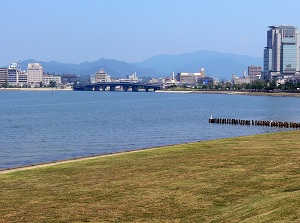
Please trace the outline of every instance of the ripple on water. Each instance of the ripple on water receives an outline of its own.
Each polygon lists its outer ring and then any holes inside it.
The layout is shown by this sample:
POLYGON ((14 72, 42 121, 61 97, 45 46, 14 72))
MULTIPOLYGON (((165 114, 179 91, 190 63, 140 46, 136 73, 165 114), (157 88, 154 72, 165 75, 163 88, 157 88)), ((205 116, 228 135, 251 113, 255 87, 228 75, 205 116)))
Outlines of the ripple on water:
POLYGON ((67 159, 84 156, 108 153, 195 141, 246 135, 278 131, 283 131, 284 129, 245 126, 213 125, 208 123, 208 119, 211 113, 215 117, 262 120, 294 121, 298 123, 300 111, 300 99, 296 98, 247 96, 231 95, 188 94, 117 92, 82 92, 64 91, 52 93, 48 92, 30 92, 12 91, 10 92, 0 92, 0 115, 1 119, 0 138, 1 145, 0 152, 0 169, 67 159))

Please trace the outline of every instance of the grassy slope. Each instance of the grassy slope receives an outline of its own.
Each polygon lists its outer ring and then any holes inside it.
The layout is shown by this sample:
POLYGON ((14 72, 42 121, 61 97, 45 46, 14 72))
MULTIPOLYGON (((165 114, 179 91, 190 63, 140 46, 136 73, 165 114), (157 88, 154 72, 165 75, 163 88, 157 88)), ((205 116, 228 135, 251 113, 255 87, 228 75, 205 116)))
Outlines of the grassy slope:
POLYGON ((18 171, 4 174, 0 174, 0 222, 177 222, 285 222, 300 221, 300 131, 224 139, 187 144, 93 159, 28 170, 18 171))

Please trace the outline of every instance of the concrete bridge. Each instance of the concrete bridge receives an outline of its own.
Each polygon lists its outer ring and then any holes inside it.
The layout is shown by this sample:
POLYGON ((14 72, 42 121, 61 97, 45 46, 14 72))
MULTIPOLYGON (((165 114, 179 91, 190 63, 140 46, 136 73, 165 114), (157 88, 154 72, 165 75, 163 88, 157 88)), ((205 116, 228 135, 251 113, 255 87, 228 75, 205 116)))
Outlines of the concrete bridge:
POLYGON ((141 89, 144 89, 147 93, 151 88, 154 91, 162 89, 162 86, 159 84, 136 83, 131 83, 113 82, 100 82, 102 83, 98 83, 82 85, 75 86, 74 85, 73 90, 82 91, 101 91, 99 90, 105 91, 109 86, 110 91, 115 91, 117 86, 124 90, 122 91, 127 91, 130 89, 134 92, 138 92, 140 88, 141 89))

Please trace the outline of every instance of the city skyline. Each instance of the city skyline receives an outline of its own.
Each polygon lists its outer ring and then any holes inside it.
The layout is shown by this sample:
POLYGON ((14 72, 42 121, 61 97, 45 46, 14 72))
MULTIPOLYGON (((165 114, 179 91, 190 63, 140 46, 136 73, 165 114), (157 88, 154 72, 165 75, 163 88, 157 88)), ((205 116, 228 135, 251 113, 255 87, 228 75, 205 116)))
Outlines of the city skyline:
POLYGON ((119 0, 105 1, 80 0, 74 1, 66 0, 40 1, 36 0, 18 1, 1 0, 0 22, 3 32, 0 37, 1 43, 0 66, 6 65, 12 61, 30 59, 49 61, 53 60, 65 63, 77 63, 97 60, 101 58, 114 59, 131 63, 141 61, 156 55, 165 54, 175 55, 203 50, 207 50, 259 57, 263 57, 263 51, 266 44, 266 34, 268 26, 277 25, 286 25, 299 26, 300 16, 297 9, 300 4, 297 0, 287 0, 284 4, 277 0, 273 1, 269 0, 261 2, 257 0, 241 2, 237 0, 221 1, 198 1, 194 0, 186 1, 178 0, 170 2, 166 0, 143 2, 136 0, 123 1, 119 0))

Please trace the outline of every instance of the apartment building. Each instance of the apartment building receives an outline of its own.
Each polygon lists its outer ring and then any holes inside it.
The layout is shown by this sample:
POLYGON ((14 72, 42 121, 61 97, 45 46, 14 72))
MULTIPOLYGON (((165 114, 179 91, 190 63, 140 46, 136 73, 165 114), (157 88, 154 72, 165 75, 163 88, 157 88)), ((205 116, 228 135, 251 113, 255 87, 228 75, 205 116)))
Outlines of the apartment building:
POLYGON ((260 66, 250 65, 252 66, 248 66, 248 75, 251 83, 252 81, 253 83, 253 81, 261 79, 262 71, 262 67, 260 66))

